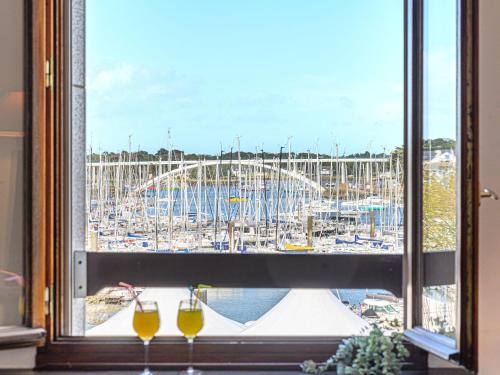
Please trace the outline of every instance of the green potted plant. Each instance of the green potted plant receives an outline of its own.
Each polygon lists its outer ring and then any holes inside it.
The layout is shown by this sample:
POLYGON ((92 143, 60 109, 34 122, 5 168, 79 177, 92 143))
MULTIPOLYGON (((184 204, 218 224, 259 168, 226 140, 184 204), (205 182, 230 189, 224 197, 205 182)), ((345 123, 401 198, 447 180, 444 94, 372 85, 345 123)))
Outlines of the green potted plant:
POLYGON ((367 336, 355 336, 344 340, 339 346, 337 352, 324 363, 316 363, 310 360, 305 361, 301 366, 303 372, 310 374, 319 374, 336 365, 337 375, 376 375, 381 374, 392 375, 396 375, 400 374, 402 363, 410 354, 403 344, 401 333, 394 333, 389 336, 384 335, 381 329, 375 324, 367 336))

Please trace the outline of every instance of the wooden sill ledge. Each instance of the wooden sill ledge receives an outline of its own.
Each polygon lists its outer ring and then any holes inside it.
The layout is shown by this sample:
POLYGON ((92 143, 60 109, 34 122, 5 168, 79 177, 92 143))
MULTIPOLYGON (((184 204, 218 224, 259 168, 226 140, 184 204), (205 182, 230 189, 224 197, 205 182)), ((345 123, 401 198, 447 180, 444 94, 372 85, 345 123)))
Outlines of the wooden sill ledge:
POLYGON ((45 330, 40 328, 33 328, 18 326, 0 326, 0 350, 5 349, 9 349, 22 347, 33 346, 40 344, 43 340, 45 336, 45 330))

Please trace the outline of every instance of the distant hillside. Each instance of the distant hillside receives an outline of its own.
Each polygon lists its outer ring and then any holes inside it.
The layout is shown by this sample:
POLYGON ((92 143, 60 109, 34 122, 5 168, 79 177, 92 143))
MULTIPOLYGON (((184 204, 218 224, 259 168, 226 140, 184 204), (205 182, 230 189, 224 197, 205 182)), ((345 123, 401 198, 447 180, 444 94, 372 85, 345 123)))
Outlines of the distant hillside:
MULTIPOLYGON (((168 160, 169 156, 169 151, 164 148, 160 148, 156 153, 152 154, 143 150, 133 151, 130 158, 134 161, 157 161, 161 158, 163 160, 168 160)), ((456 141, 448 138, 437 138, 435 139, 424 140, 424 150, 446 150, 455 149, 456 141)), ((187 160, 214 160, 221 157, 221 155, 216 155, 185 153, 180 150, 172 150, 172 159, 178 161, 182 159, 187 160)), ((241 151, 240 156, 242 160, 247 160, 256 158, 261 159, 263 158, 268 159, 279 158, 279 152, 265 152, 259 151, 257 155, 253 152, 241 151)), ((106 161, 111 162, 120 160, 120 155, 123 162, 129 159, 128 151, 123 150, 121 153, 104 151, 101 155, 106 161)), ((403 147, 397 147, 384 155, 384 153, 371 154, 374 158, 392 155, 394 157, 399 155, 402 159, 403 147)), ((343 158, 369 158, 371 153, 367 151, 361 153, 338 155, 343 158)), ((226 152, 222 153, 222 159, 227 160, 231 159, 238 160, 238 153, 234 149, 233 152, 226 152)), ((291 152, 292 157, 303 158, 311 157, 313 159, 317 157, 316 153, 295 153, 291 152)), ((99 154, 92 152, 91 162, 98 162, 100 158, 99 154)), ((330 158, 332 155, 324 154, 319 154, 319 158, 330 158)), ((283 159, 288 158, 288 154, 286 150, 283 151, 283 159)))
MULTIPOLYGON (((152 154, 142 150, 131 153, 131 160, 136 161, 152 161, 165 160, 169 160, 169 151, 161 147, 156 153, 152 154)), ((180 150, 172 150, 172 159, 178 161, 182 159, 187 160, 214 160, 221 157, 221 155, 196 154, 186 153, 180 150)), ((240 156, 242 160, 253 160, 257 157, 259 159, 268 159, 279 158, 279 153, 259 152, 256 156, 255 152, 240 151, 240 156)), ((104 151, 101 155, 102 158, 109 162, 117 161, 121 158, 122 161, 128 161, 129 157, 127 150, 120 153, 104 151)), ((318 156, 321 158, 329 158, 332 156, 327 154, 305 153, 296 153, 292 152, 290 157, 297 158, 309 158, 314 159, 318 156)), ((222 160, 238 160, 238 151, 226 152, 222 153, 222 160)), ((370 154, 367 150, 366 152, 346 155, 339 155, 339 157, 358 158, 370 158, 370 154)), ((91 162, 99 162, 100 156, 96 153, 92 153, 91 162)), ((288 152, 283 150, 282 158, 284 160, 288 158, 288 152)), ((376 154, 371 154, 375 158, 384 156, 383 152, 376 154)))
POLYGON ((424 144, 423 146, 425 150, 450 150, 455 149, 456 143, 456 141, 448 138, 435 138, 437 139, 432 139, 424 140, 424 144))

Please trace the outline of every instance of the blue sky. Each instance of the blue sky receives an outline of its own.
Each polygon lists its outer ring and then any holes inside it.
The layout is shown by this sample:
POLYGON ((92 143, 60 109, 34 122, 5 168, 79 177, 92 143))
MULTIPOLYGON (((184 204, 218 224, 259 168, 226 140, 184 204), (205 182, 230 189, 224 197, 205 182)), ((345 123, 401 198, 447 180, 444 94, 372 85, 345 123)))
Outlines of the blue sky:
MULTIPOLYGON (((87 0, 87 139, 94 149, 114 151, 128 148, 128 135, 132 135, 133 147, 152 151, 168 146, 167 134, 170 127, 174 147, 189 152, 218 153, 221 147, 228 150, 240 136, 242 150, 253 151, 257 148, 276 153, 291 138, 292 150, 330 152, 334 143, 339 142, 342 153, 389 150, 403 142, 403 0, 254 0, 250 1, 208 0, 87 0)), ((437 98, 438 105, 428 108, 429 130, 428 134, 444 136, 450 133, 450 65, 454 51, 449 42, 453 20, 441 20, 444 6, 429 12, 436 15, 441 26, 429 40, 429 60, 433 68, 429 72, 429 99, 437 98)))

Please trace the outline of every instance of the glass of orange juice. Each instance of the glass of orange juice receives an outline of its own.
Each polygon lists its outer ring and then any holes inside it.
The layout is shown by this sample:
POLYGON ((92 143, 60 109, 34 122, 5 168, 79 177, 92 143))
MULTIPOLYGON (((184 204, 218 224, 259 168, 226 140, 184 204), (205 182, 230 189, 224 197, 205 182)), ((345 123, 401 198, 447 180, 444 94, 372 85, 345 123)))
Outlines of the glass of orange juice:
POLYGON ((154 375, 149 369, 149 344, 159 329, 160 325, 159 309, 156 301, 137 301, 135 308, 133 320, 133 327, 139 338, 143 341, 145 350, 145 366, 144 371, 139 375, 154 375))
POLYGON ((203 311, 200 303, 196 297, 188 300, 181 300, 179 304, 177 319, 177 324, 179 329, 187 340, 189 347, 189 355, 188 360, 189 366, 187 370, 182 372, 183 374, 192 375, 199 375, 203 373, 199 370, 195 370, 192 365, 192 359, 194 339, 203 327, 204 321, 203 311))

